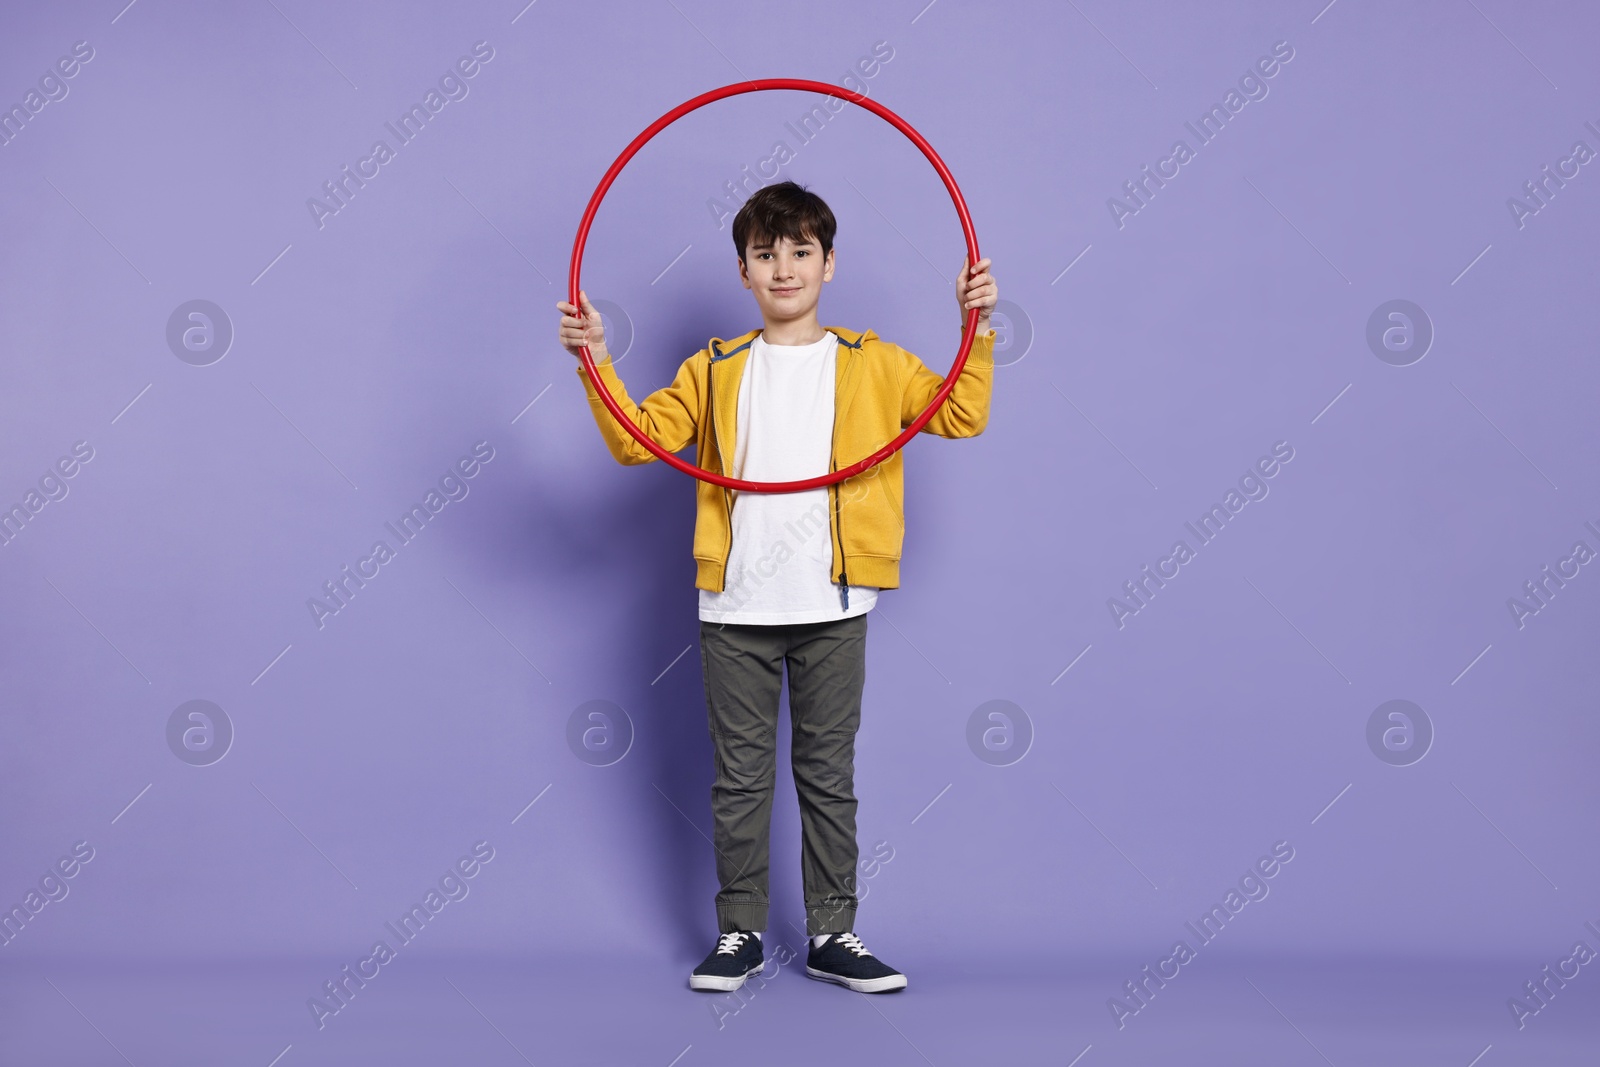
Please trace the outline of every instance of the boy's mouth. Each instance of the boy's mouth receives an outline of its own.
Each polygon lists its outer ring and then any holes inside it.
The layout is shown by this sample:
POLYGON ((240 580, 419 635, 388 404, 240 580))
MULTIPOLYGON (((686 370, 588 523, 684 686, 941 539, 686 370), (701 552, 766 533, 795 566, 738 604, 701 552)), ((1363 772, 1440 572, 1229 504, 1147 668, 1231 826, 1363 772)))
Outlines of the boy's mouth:
POLYGON ((782 296, 792 295, 800 291, 800 287, 790 287, 786 288, 774 288, 771 290, 775 295, 782 296))

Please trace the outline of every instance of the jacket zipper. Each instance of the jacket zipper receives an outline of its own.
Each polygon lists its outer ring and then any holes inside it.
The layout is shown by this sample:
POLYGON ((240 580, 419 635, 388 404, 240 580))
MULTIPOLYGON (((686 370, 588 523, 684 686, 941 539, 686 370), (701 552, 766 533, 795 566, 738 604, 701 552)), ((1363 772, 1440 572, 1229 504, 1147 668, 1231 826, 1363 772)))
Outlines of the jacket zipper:
MULTIPOLYGON (((838 481, 829 487, 833 490, 835 526, 838 536, 840 563, 840 580, 841 610, 849 610, 849 586, 846 572, 842 538, 842 523, 839 502, 838 481)), ((837 433, 830 433, 830 470, 837 471, 834 440, 837 433)))
MULTIPOLYGON (((710 360, 708 361, 707 374, 707 385, 710 432, 711 439, 718 458, 719 473, 726 474, 725 462, 716 434, 713 377, 710 360)), ((732 505, 729 491, 725 485, 722 489, 724 498, 727 539, 723 561, 724 572, 722 589, 726 591, 727 581, 726 566, 731 553, 732 532, 731 527, 731 513, 732 505)))

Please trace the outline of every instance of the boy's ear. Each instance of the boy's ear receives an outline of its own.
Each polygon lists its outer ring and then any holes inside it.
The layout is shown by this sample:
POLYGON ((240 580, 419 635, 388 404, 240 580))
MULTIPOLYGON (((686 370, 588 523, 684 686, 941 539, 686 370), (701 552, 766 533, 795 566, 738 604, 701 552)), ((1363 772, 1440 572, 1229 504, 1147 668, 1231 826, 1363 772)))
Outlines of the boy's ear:
POLYGON ((823 276, 823 282, 831 281, 835 266, 835 249, 830 247, 825 260, 825 268, 823 276))
POLYGON ((748 274, 747 265, 743 257, 739 257, 738 263, 741 281, 745 288, 750 289, 751 285, 748 274))

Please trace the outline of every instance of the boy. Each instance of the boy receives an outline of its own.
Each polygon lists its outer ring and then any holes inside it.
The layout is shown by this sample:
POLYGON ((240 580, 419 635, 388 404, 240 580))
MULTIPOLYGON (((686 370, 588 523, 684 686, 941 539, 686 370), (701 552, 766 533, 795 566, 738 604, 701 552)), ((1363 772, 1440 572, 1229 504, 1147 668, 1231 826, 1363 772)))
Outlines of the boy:
MULTIPOLYGON (((712 798, 719 890, 714 903, 721 937, 690 977, 691 989, 733 991, 764 968, 761 938, 768 916, 768 848, 780 690, 785 664, 789 674, 793 771, 802 819, 802 865, 809 945, 806 974, 863 993, 905 988, 906 976, 874 957, 854 933, 857 858, 853 756, 864 683, 866 616, 881 589, 897 587, 903 532, 901 451, 887 460, 836 485, 790 493, 741 493, 698 480, 694 539, 703 673, 716 769, 712 798)), ((581 292, 582 313, 563 300, 559 341, 574 356, 586 341, 605 387, 644 433, 671 454, 695 442, 699 467, 745 480, 790 482, 845 467, 887 443, 925 409, 943 380, 912 354, 867 332, 818 325, 821 285, 834 277, 836 219, 821 198, 789 180, 760 189, 743 204, 732 223, 741 280, 756 298, 764 329, 711 343, 680 366, 673 383, 634 405, 608 358, 599 314, 581 292)), ((977 435, 987 424, 995 335, 988 322, 999 293, 985 259, 961 271, 956 296, 962 312, 978 307, 978 331, 957 384, 924 430, 949 438, 977 435)), ((607 447, 623 465, 656 459, 615 422, 580 363, 576 369, 607 447)))

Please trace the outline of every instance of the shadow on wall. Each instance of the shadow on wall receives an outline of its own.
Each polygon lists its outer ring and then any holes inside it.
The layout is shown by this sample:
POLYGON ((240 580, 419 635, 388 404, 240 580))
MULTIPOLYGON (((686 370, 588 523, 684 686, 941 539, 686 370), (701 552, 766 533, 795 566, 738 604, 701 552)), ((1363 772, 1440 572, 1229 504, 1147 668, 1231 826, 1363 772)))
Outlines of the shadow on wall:
POLYGON ((614 784, 632 815, 633 839, 627 843, 646 879, 631 891, 642 909, 659 909, 659 928, 670 932, 667 950, 677 955, 703 956, 705 940, 715 934, 715 853, 707 838, 711 833, 709 799, 714 773, 702 680, 692 554, 694 490, 691 478, 657 462, 646 468, 624 468, 624 485, 609 513, 591 516, 606 532, 591 548, 594 560, 625 561, 629 596, 609 613, 618 626, 611 646, 621 676, 612 687, 634 721, 634 750, 613 771, 621 771, 614 784))
MULTIPOLYGON (((699 643, 698 598, 692 554, 696 491, 691 477, 658 462, 622 469, 621 486, 605 511, 569 515, 567 529, 583 539, 561 558, 580 559, 593 570, 626 567, 628 598, 612 610, 620 629, 608 646, 624 679, 613 685, 635 722, 634 749, 616 769, 631 812, 638 814, 634 847, 650 883, 636 890, 640 906, 660 908, 660 927, 672 933, 663 948, 676 960, 698 962, 717 930, 714 900, 718 885, 712 836, 711 789, 715 775, 699 643)), ((804 915, 799 885, 799 819, 790 767, 785 693, 778 731, 772 821, 769 897, 773 938, 792 932, 785 920, 804 915)), ((686 355, 699 351, 711 335, 734 336, 752 327, 680 328, 668 350, 686 355)), ((723 309, 685 316, 685 322, 739 322, 749 315, 743 308, 732 316, 723 309)), ((651 386, 629 384, 630 394, 641 400, 651 386)), ((699 462, 692 445, 679 458, 699 462)))
MULTIPOLYGON (((627 891, 641 910, 656 912, 655 927, 668 932, 661 948, 678 959, 699 961, 715 932, 716 856, 711 842, 710 792, 715 773, 701 669, 693 544, 695 489, 692 478, 659 462, 624 468, 611 458, 583 410, 582 425, 593 437, 593 456, 608 489, 604 499, 554 508, 532 488, 516 524, 523 532, 512 550, 538 571, 527 579, 541 588, 555 583, 548 560, 561 561, 561 582, 581 588, 626 590, 624 597, 589 617, 603 617, 613 623, 604 640, 608 677, 593 679, 593 692, 569 692, 570 699, 549 711, 544 734, 557 738, 576 704, 596 696, 615 700, 627 710, 635 731, 632 748, 619 764, 593 770, 611 776, 617 810, 628 813, 627 836, 618 845, 641 873, 641 883, 627 891)), ((652 356, 650 364, 669 368, 653 376, 640 359, 623 378, 636 402, 666 382, 680 361, 703 347, 716 328, 683 327, 665 345, 670 357, 652 356)), ((684 321, 711 323, 717 315, 688 313, 684 321)), ((678 454, 687 461, 698 462, 693 445, 678 454)))

